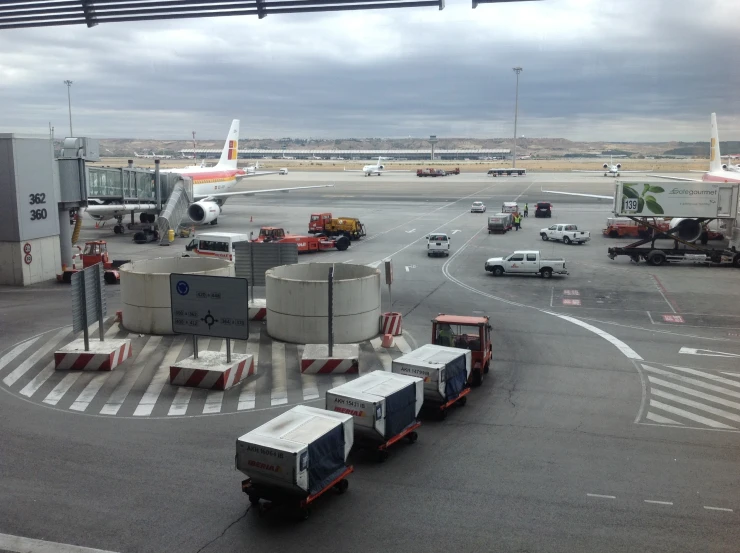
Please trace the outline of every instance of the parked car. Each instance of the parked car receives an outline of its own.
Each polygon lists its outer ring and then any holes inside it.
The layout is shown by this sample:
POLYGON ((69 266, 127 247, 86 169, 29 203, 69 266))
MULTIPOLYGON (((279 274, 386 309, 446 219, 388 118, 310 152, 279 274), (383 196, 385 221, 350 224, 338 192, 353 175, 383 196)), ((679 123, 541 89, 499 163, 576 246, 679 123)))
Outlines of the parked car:
POLYGON ((479 212, 481 213, 486 211, 486 206, 480 201, 474 201, 471 207, 471 213, 475 212, 479 212))
POLYGON ((491 258, 487 260, 484 267, 487 272, 491 272, 494 276, 501 276, 506 273, 519 274, 536 274, 548 279, 554 274, 568 275, 565 265, 565 261, 563 258, 551 259, 542 259, 539 251, 516 251, 506 257, 501 257, 491 258))
POLYGON ((548 202, 537 202, 535 210, 535 217, 546 217, 550 218, 552 214, 551 212, 552 204, 548 202))
POLYGON ((447 234, 441 233, 434 233, 425 237, 428 241, 427 248, 429 257, 439 255, 449 256, 450 248, 450 238, 447 234))
POLYGON ((517 203, 518 202, 503 202, 501 212, 506 213, 518 213, 519 211, 519 207, 517 203))
POLYGON ((557 224, 540 230, 540 234, 543 241, 554 240, 561 240, 564 244, 569 244, 573 243, 580 244, 584 243, 590 240, 590 232, 586 231, 582 231, 578 229, 577 225, 573 224, 557 224))

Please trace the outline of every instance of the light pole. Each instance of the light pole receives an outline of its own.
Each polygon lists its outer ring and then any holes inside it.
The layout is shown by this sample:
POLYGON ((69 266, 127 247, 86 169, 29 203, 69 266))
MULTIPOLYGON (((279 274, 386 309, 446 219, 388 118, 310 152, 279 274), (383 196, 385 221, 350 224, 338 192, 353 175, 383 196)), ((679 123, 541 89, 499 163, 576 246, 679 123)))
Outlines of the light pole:
POLYGON ((68 88, 68 101, 69 117, 70 133, 70 137, 74 137, 72 125, 71 102, 71 86, 74 82, 70 80, 66 80, 65 79, 64 84, 66 84, 68 88))
POLYGON ((514 136, 513 164, 514 169, 516 165, 517 135, 517 130, 518 108, 518 88, 519 74, 523 71, 523 67, 514 67, 513 70, 516 74, 516 85, 515 108, 514 136))

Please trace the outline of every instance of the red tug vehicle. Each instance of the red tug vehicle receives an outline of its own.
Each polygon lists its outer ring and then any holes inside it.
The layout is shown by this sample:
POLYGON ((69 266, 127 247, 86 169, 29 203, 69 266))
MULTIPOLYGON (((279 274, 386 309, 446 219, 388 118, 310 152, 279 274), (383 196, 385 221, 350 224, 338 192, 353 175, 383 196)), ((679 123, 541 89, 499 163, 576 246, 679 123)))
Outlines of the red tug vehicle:
POLYGON ((287 243, 293 243, 297 244, 299 253, 322 251, 333 249, 344 251, 350 246, 350 239, 345 236, 339 236, 335 238, 330 238, 324 235, 320 235, 310 236, 286 234, 283 228, 275 227, 262 227, 257 238, 251 241, 256 242, 287 243))
MULTIPOLYGON (((107 249, 107 242, 102 240, 86 242, 85 247, 80 256, 84 269, 102 262, 104 270, 104 279, 107 284, 116 284, 120 282, 120 275, 118 268, 122 265, 129 262, 129 260, 118 260, 110 261, 107 249)), ((67 284, 71 283, 72 275, 81 270, 74 268, 70 269, 65 267, 62 273, 57 275, 57 281, 67 284)))

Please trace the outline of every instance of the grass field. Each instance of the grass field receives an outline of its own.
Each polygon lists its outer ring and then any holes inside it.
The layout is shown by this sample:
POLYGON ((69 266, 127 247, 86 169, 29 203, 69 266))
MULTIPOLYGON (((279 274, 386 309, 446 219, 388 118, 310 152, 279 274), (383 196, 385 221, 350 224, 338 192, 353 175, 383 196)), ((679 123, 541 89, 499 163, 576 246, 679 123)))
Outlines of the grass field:
MULTIPOLYGON (((461 172, 474 173, 486 173, 490 168, 511 167, 511 161, 406 161, 402 162, 383 162, 387 169, 408 169, 413 171, 424 167, 449 168, 460 167, 461 172)), ((285 167, 292 171, 341 171, 345 168, 350 169, 361 169, 363 165, 374 163, 374 161, 337 161, 279 160, 259 160, 260 169, 273 170, 285 167)), ((653 172, 686 172, 690 170, 708 170, 708 160, 697 159, 663 160, 645 160, 621 160, 623 170, 635 170, 653 172)), ((533 172, 567 172, 573 170, 600 170, 605 160, 581 159, 571 160, 517 160, 517 166, 533 172)), ((193 160, 161 160, 161 168, 178 168, 193 165, 193 160)), ((96 165, 106 165, 114 167, 127 166, 127 158, 103 158, 96 165)), ((154 159, 134 159, 134 165, 141 167, 154 167, 154 159)), ((240 165, 252 165, 254 160, 240 160, 240 165)), ((213 165, 218 161, 210 158, 206 165, 213 165)))

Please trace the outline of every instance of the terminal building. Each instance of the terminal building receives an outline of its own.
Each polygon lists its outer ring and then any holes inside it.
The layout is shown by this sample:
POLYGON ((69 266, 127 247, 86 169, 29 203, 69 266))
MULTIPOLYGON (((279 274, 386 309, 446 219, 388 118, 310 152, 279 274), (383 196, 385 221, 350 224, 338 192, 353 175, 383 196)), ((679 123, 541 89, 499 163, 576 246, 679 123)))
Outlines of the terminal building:
MULTIPOLYGON (((294 149, 284 149, 239 149, 239 157, 243 159, 286 159, 348 161, 363 161, 375 159, 382 157, 389 160, 487 160, 504 159, 510 157, 511 153, 510 149, 396 149, 374 150, 360 149, 356 150, 294 149)), ((222 149, 212 149, 190 148, 180 150, 181 155, 195 155, 199 158, 219 158, 222 149)))

